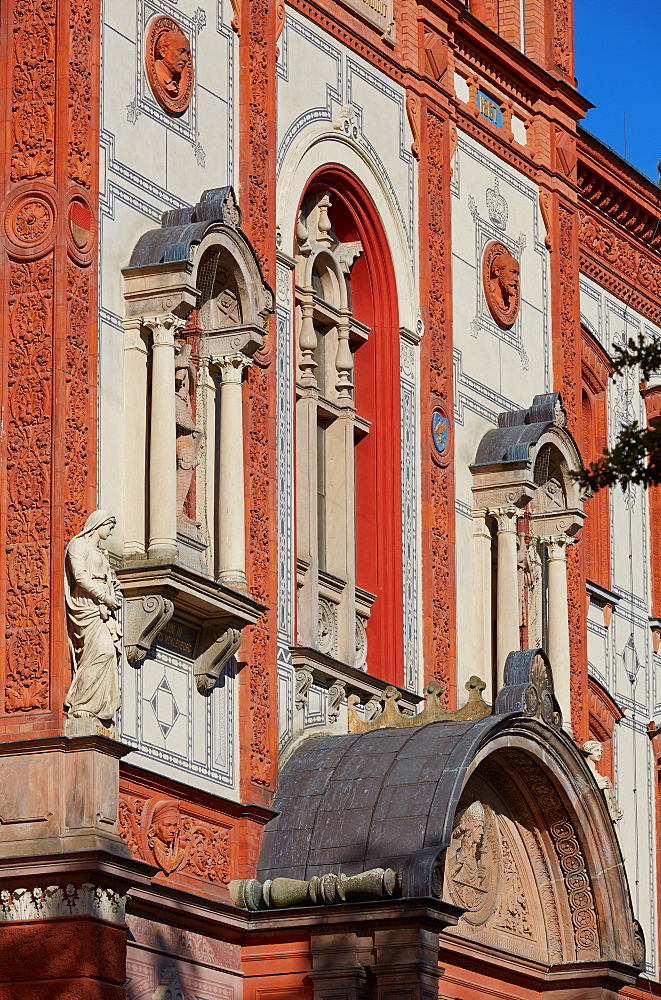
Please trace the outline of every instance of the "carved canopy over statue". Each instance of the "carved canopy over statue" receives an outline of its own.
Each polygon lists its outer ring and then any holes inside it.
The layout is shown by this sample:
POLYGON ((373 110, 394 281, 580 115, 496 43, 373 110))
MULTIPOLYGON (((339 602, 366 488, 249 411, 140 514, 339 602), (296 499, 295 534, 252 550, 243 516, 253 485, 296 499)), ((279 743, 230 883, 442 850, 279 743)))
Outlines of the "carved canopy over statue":
POLYGON ((115 525, 115 517, 104 510, 98 510, 90 515, 82 531, 71 539, 65 551, 65 593, 68 637, 73 669, 73 679, 65 700, 70 718, 95 717, 104 722, 112 722, 120 703, 118 668, 122 639, 116 613, 120 605, 121 593, 118 582, 110 566, 107 555, 99 546, 99 542, 108 538, 115 525))

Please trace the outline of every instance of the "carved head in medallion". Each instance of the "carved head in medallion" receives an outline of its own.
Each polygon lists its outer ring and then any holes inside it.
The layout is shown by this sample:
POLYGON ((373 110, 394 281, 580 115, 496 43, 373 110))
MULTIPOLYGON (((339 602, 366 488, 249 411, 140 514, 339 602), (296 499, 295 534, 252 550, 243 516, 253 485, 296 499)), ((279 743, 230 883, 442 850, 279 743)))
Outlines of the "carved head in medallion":
POLYGON ((484 292, 489 310, 498 324, 505 327, 512 326, 518 315, 520 304, 520 265, 503 242, 493 241, 485 248, 482 267, 484 292))
POLYGON ((172 17, 162 16, 152 20, 147 31, 145 55, 145 67, 152 92, 156 100, 164 110, 171 114, 182 114, 189 106, 193 92, 193 62, 189 38, 179 24, 172 17))
POLYGON ((165 801, 154 811, 151 828, 153 836, 166 846, 171 847, 175 840, 180 829, 181 819, 178 804, 173 801, 165 801))
POLYGON ((175 29, 161 34, 157 41, 155 48, 156 63, 155 68, 156 74, 163 87, 174 97, 178 97, 181 78, 191 58, 190 44, 185 34, 175 29))

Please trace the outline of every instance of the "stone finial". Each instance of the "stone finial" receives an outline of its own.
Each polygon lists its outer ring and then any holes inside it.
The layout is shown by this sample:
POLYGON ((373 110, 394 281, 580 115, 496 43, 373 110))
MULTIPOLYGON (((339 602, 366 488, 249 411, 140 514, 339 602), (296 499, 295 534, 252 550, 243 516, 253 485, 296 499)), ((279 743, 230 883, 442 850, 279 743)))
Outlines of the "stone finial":
POLYGON ((548 658, 544 650, 536 649, 511 651, 505 662, 503 686, 496 699, 494 709, 496 715, 520 714, 526 717, 537 718, 549 725, 560 726, 562 722, 560 711, 555 697, 552 672, 548 658))

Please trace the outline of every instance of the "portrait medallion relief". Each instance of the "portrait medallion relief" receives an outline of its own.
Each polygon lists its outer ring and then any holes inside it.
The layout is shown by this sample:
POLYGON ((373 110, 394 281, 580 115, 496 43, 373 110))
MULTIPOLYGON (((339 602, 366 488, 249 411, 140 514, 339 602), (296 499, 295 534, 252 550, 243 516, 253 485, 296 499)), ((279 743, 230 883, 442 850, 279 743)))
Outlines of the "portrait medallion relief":
POLYGON ((482 280, 487 304, 494 319, 502 327, 512 327, 519 313, 520 305, 520 266, 507 247, 501 241, 492 241, 485 247, 482 263, 482 280))
POLYGON ((175 20, 166 16, 160 16, 151 21, 147 33, 145 51, 145 66, 148 80, 155 99, 166 112, 173 115, 183 114, 189 106, 192 98, 194 79, 194 70, 190 42, 186 34, 175 20))

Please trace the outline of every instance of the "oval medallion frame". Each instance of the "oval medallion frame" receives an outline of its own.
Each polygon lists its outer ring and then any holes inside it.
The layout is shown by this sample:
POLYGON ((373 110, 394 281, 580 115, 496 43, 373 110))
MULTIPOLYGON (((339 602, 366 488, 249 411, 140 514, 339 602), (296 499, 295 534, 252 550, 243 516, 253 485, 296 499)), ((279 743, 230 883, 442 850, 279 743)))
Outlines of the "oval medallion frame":
POLYGON ((157 57, 157 48, 161 37, 169 32, 181 33, 190 42, 187 34, 179 24, 170 16, 156 16, 148 25, 145 44, 145 68, 148 81, 154 97, 162 109, 172 115, 181 115, 185 113, 192 100, 194 84, 194 69, 192 52, 176 86, 177 94, 169 92, 159 75, 157 65, 160 61, 157 57))
POLYGON ((517 274, 520 274, 520 265, 507 246, 501 241, 491 241, 484 249, 482 260, 482 279, 484 292, 487 305, 492 316, 498 325, 504 328, 512 327, 519 315, 521 298, 520 280, 517 279, 515 292, 504 289, 498 276, 493 274, 494 263, 498 257, 502 256, 506 258, 516 266, 517 274))

